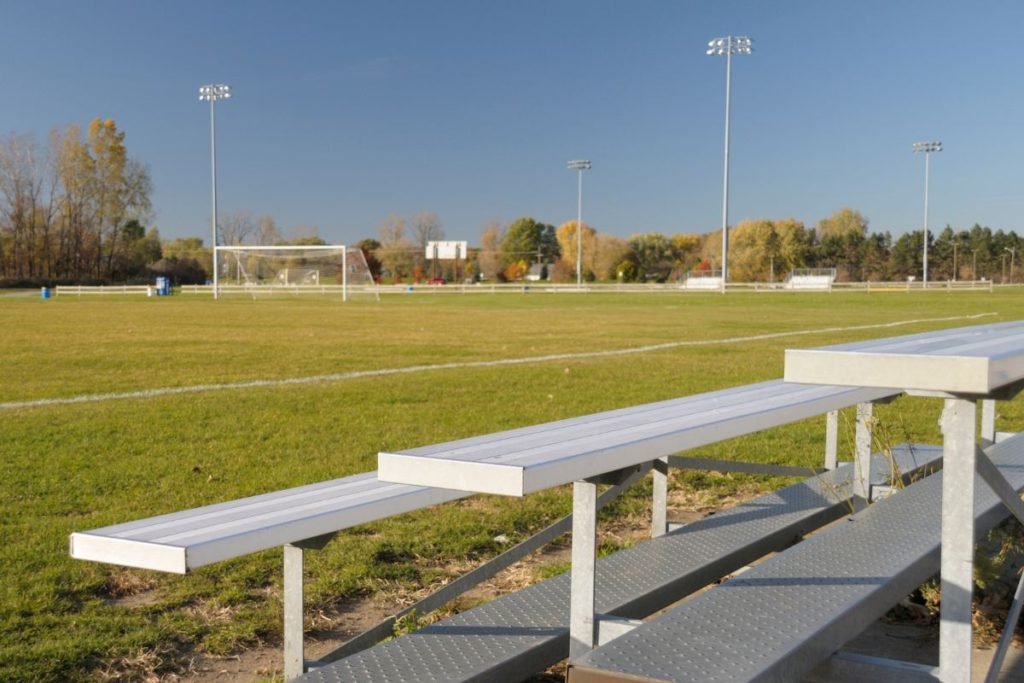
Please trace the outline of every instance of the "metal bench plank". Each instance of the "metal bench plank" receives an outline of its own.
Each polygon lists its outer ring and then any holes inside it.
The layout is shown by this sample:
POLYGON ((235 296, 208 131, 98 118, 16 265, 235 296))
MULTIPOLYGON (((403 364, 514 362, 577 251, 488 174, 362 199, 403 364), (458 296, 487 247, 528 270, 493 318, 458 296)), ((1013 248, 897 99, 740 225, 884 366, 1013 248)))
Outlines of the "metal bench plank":
POLYGON ((785 351, 785 380, 789 382, 822 383, 851 386, 893 387, 899 389, 987 395, 1004 386, 1024 379, 1024 321, 1014 321, 886 339, 823 347, 815 349, 789 349, 785 351))
POLYGON ((806 393, 807 386, 786 385, 780 380, 764 382, 635 406, 463 439, 457 441, 404 450, 404 454, 433 456, 455 459, 478 459, 562 442, 579 436, 611 431, 630 426, 654 423, 665 419, 729 409, 749 403, 768 400, 774 403, 785 403, 784 394, 806 393))
POLYGON ((72 557, 142 568, 181 573, 218 561, 334 532, 345 528, 464 497, 469 494, 449 490, 382 483, 372 472, 344 478, 83 532, 72 533, 70 543, 72 557))
MULTIPOLYGON (((772 550, 787 546, 800 535, 848 512, 847 502, 837 502, 836 492, 849 493, 852 466, 848 465, 777 491, 600 560, 597 566, 598 610, 626 617, 645 617, 772 550)), ((374 680, 427 682, 517 680, 557 663, 568 654, 569 574, 563 574, 342 660, 310 671, 300 680, 318 683, 374 680)), ((900 448, 894 451, 904 472, 934 461, 942 451, 934 447, 900 448)), ((886 473, 888 465, 878 460, 878 477, 886 473)))
POLYGON ((383 452, 378 455, 378 476, 381 480, 414 485, 441 486, 455 489, 517 496, 626 467, 685 450, 819 415, 832 410, 887 397, 891 390, 790 385, 777 381, 753 385, 748 396, 745 388, 727 391, 730 400, 723 404, 713 399, 717 392, 687 399, 686 410, 663 406, 637 423, 610 420, 603 430, 601 423, 549 423, 525 435, 494 434, 489 437, 394 453, 383 452))
MULTIPOLYGON (((72 534, 69 549, 74 558, 180 573, 211 563, 325 534, 381 518, 464 497, 451 480, 430 487, 378 481, 375 473, 368 473, 72 534)), ((483 457, 489 453, 547 459, 556 465, 585 453, 593 453, 595 465, 602 468, 611 448, 646 460, 723 438, 721 424, 728 422, 730 432, 748 432, 799 418, 804 410, 810 415, 825 412, 834 401, 847 405, 886 393, 878 390, 786 385, 779 380, 554 422, 418 449, 409 452, 452 452, 483 457)), ((549 482, 552 469, 538 468, 535 481, 549 482)))
MULTIPOLYGON (((771 559, 702 596, 581 657, 570 674, 571 682, 626 680, 717 682, 722 681, 794 681, 822 661, 938 570, 941 523, 940 513, 942 474, 928 478, 854 516, 851 522, 827 531, 771 559), (591 680, 589 672, 600 674, 591 680)), ((1017 491, 1024 487, 1024 438, 1017 437, 993 447, 993 459, 1017 491)), ((975 510, 979 535, 1009 514, 990 490, 979 486, 975 510)))

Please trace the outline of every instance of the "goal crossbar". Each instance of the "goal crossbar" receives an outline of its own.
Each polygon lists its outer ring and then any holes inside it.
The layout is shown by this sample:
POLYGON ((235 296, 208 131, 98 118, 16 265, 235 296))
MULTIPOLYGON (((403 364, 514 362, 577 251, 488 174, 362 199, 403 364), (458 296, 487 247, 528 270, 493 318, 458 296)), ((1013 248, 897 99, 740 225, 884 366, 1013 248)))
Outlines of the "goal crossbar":
MULTIPOLYGON (((356 277, 357 283, 349 282, 349 270, 358 271, 367 278, 374 295, 380 300, 376 285, 371 276, 361 249, 357 247, 353 248, 343 245, 234 245, 215 245, 215 251, 232 254, 239 258, 247 253, 260 260, 271 254, 306 254, 319 253, 323 254, 334 253, 340 256, 342 265, 339 270, 340 284, 343 300, 348 301, 350 285, 355 284, 361 289, 365 288, 367 283, 358 283, 359 277, 356 277)), ((319 271, 317 271, 317 283, 312 291, 327 291, 328 288, 319 286, 319 271)), ((299 291, 298 287, 292 286, 292 291, 299 291)), ((241 263, 239 259, 238 266, 241 271, 241 263)), ((274 285, 269 285, 267 289, 272 289, 274 285)), ((231 286, 227 291, 235 289, 231 286)), ((217 288, 215 284, 215 298, 217 288)))

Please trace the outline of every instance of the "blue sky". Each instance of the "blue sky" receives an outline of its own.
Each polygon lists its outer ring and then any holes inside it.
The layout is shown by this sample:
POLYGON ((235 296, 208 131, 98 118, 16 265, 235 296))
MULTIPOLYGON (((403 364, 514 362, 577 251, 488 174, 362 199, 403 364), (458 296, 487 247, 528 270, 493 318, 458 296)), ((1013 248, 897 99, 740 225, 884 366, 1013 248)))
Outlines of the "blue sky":
POLYGON ((600 231, 625 236, 638 232, 708 232, 720 224, 725 60, 704 55, 708 39, 729 34, 751 36, 756 53, 733 58, 731 219, 796 217, 810 225, 845 205, 862 211, 873 230, 900 233, 921 227, 925 160, 910 151, 913 141, 941 139, 946 150, 932 158, 930 226, 982 224, 1024 233, 1024 139, 1024 52, 1017 34, 1024 23, 1024 2, 744 1, 480 0, 337 2, 48 1, 5 2, 0 31, 0 134, 34 132, 41 141, 53 126, 111 116, 126 133, 130 153, 148 164, 154 183, 155 223, 165 238, 209 234, 209 107, 196 98, 200 84, 230 83, 234 97, 217 105, 218 187, 220 210, 274 215, 282 229, 314 225, 329 242, 350 242, 373 235, 385 215, 437 212, 448 238, 477 242, 483 223, 528 215, 555 224, 576 217, 576 176, 565 167, 568 159, 589 158, 595 166, 584 178, 584 219, 600 231))

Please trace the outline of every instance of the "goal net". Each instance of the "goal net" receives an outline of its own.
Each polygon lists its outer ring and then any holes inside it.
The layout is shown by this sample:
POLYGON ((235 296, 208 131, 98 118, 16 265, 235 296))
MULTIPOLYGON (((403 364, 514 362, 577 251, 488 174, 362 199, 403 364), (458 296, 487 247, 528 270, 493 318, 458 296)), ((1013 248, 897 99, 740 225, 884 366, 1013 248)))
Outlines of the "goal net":
POLYGON ((340 295, 346 302, 352 295, 369 295, 379 300, 379 293, 361 249, 341 245, 267 246, 233 245, 217 247, 218 261, 217 293, 224 295, 241 294, 258 296, 313 294, 340 295))

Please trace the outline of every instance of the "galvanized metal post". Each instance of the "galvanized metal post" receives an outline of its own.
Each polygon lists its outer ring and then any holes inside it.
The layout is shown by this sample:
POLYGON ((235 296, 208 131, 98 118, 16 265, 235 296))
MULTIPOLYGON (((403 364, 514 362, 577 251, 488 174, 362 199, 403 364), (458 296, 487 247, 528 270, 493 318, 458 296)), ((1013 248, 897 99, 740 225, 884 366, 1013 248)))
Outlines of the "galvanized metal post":
POLYGON ((652 503, 652 518, 651 537, 656 538, 664 535, 667 531, 668 526, 667 511, 668 473, 668 457, 654 460, 652 471, 652 486, 653 490, 652 503))
POLYGON ((284 587, 283 605, 284 617, 284 676, 286 680, 291 680, 303 674, 305 665, 304 658, 303 627, 303 548, 289 544, 283 547, 284 553, 283 583, 284 587))
POLYGON ((825 457, 824 466, 826 470, 834 470, 838 465, 838 410, 828 411, 826 418, 825 453, 825 457))
POLYGON ((989 399, 984 399, 982 403, 981 434, 981 443, 982 447, 986 447, 995 443, 996 439, 996 429, 995 425, 996 415, 996 404, 995 400, 989 399))
POLYGON ((944 439, 943 454, 941 566, 941 584, 942 606, 940 625, 940 652, 939 656, 940 680, 944 683, 970 683, 972 651, 972 595, 973 581, 974 517, 976 454, 975 436, 976 420, 976 403, 967 399, 946 399, 941 424, 944 439))
POLYGON ((569 656, 570 660, 580 657, 593 648, 596 642, 595 595, 597 485, 586 481, 576 481, 573 485, 573 524, 571 557, 570 640, 569 656))
POLYGON ((871 476, 872 428, 873 405, 869 403, 859 403, 856 408, 855 457, 853 487, 853 495, 866 500, 870 500, 871 476))
POLYGON ((212 208, 211 225, 212 237, 212 268, 213 274, 212 283, 214 300, 219 297, 219 285, 218 281, 219 275, 217 247, 218 243, 217 216, 217 189, 215 123, 215 107, 216 95, 211 95, 210 100, 211 157, 212 208))

